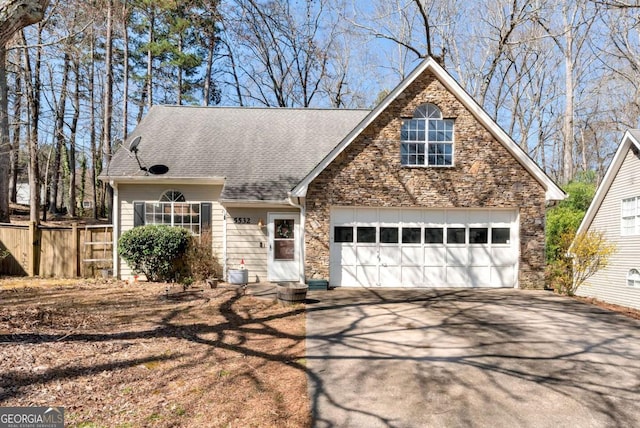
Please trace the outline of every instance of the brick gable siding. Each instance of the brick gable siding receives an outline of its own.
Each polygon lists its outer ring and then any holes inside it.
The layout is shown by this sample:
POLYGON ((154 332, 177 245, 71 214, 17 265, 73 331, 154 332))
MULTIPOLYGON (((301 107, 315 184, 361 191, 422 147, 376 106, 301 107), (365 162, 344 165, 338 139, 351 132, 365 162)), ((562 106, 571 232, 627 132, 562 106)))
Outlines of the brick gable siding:
POLYGON ((430 72, 424 72, 402 93, 309 185, 306 202, 305 244, 306 248, 305 269, 307 278, 329 278, 330 206, 414 207, 419 208, 512 208, 518 210, 520 218, 520 240, 519 285, 524 288, 539 288, 543 286, 545 189, 518 162, 430 72), (403 118, 411 118, 416 107, 425 103, 433 103, 441 109, 444 118, 454 118, 454 167, 402 167, 400 163, 400 131, 403 118))

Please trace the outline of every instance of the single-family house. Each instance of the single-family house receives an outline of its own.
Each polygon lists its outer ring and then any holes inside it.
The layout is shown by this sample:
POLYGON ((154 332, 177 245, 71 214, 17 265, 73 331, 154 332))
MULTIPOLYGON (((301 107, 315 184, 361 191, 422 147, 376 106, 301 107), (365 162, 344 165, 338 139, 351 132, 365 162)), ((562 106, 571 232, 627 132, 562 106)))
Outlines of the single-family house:
MULTIPOLYGON (((154 106, 127 140, 135 143, 135 150, 119 149, 102 177, 114 187, 114 229, 116 237, 136 225, 161 223, 189 228, 195 234, 210 228, 216 253, 226 270, 244 263, 252 281, 303 281, 311 279, 328 279, 331 286, 402 287, 541 287, 543 283, 545 206, 566 196, 538 165, 507 135, 438 62, 428 57, 372 110, 154 106)), ((114 251, 116 274, 123 279, 133 274, 114 251)))
POLYGON ((606 240, 616 245, 616 251, 610 258, 607 266, 597 272, 579 287, 576 294, 595 298, 607 302, 633 308, 640 309, 640 130, 630 130, 625 133, 610 165, 579 228, 577 233, 585 233, 589 231, 597 231, 603 233, 606 240))

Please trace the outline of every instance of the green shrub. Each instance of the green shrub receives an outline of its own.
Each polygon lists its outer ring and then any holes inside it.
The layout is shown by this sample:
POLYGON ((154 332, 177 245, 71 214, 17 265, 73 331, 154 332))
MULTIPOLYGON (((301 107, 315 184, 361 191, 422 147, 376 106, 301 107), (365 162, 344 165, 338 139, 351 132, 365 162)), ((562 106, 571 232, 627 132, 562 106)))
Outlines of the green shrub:
POLYGON ((548 210, 546 217, 546 258, 548 264, 562 257, 576 232, 585 213, 583 211, 570 207, 559 206, 548 210))
POLYGON ((134 228, 123 233, 118 242, 118 253, 127 262, 134 272, 143 273, 149 281, 172 281, 178 279, 183 268, 181 262, 187 250, 190 238, 189 232, 183 228, 160 225, 147 225, 134 228))
POLYGON ((567 245, 562 246, 562 241, 567 241, 566 235, 570 236, 570 243, 577 230, 594 196, 596 189, 596 174, 592 171, 578 173, 575 179, 563 188, 568 195, 567 199, 559 202, 557 206, 549 209, 546 214, 546 257, 547 263, 551 263, 563 257, 567 249, 567 245))

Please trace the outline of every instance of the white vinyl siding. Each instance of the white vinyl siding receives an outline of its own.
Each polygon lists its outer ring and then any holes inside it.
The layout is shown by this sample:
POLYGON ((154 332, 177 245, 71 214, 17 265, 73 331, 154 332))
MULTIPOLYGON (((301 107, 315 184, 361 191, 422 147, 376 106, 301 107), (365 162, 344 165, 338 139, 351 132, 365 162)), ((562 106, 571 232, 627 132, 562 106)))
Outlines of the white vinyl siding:
POLYGON ((591 277, 578 289, 577 294, 592 297, 615 304, 640 309, 640 288, 628 286, 628 274, 631 269, 640 269, 640 235, 635 234, 627 235, 622 231, 622 201, 637 197, 640 190, 640 160, 630 149, 600 206, 589 229, 603 232, 607 240, 615 244, 617 249, 609 261, 608 266, 591 277))
POLYGON ((226 237, 227 249, 227 269, 236 269, 240 267, 240 262, 244 260, 245 267, 249 272, 249 282, 267 282, 268 237, 267 230, 268 212, 291 212, 291 207, 275 208, 236 208, 228 207, 226 215, 226 221, 227 233, 226 237), (259 227, 258 222, 262 220, 264 227, 259 227))
MULTIPOLYGON (((175 189, 181 191, 188 202, 212 202, 212 243, 214 252, 222 265, 223 257, 223 231, 224 211, 221 205, 216 201, 219 197, 223 186, 207 185, 174 185, 152 184, 118 184, 119 206, 119 235, 134 227, 134 201, 149 201, 158 200, 166 190, 175 189)), ((125 262, 121 260, 119 274, 121 279, 126 279, 132 277, 132 272, 125 262)))

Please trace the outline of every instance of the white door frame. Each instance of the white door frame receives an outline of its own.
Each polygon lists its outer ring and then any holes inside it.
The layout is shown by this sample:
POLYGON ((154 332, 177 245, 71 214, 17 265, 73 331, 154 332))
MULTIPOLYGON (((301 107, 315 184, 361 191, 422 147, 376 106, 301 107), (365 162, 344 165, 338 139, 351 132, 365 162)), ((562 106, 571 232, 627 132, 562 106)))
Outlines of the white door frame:
POLYGON ((285 281, 300 281, 301 272, 300 270, 302 255, 302 237, 301 216, 299 212, 270 212, 266 214, 268 218, 267 227, 268 242, 267 273, 267 280, 272 282, 285 281), (294 247, 293 252, 293 258, 289 260, 276 260, 276 231, 275 224, 276 220, 285 220, 292 219, 294 223, 293 237, 291 241, 294 247))

